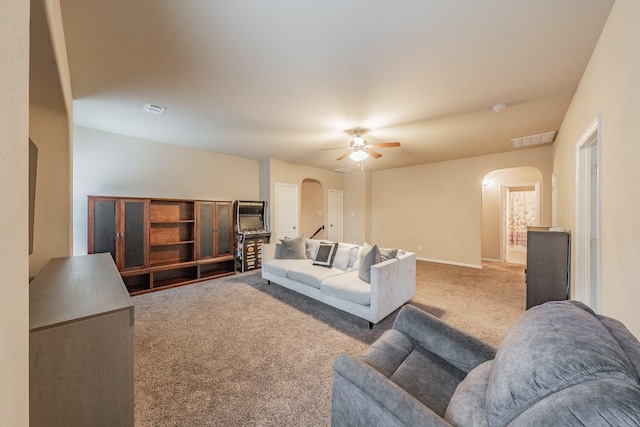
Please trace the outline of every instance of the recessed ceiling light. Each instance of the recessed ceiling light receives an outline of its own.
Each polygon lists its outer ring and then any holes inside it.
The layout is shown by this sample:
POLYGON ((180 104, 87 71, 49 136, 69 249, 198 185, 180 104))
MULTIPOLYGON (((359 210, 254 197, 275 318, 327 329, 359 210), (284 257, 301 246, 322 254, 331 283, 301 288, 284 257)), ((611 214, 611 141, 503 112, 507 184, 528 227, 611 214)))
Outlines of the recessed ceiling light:
POLYGON ((492 106, 492 111, 495 113, 497 113, 505 110, 507 106, 507 104, 505 103, 499 103, 492 106))
POLYGON ((163 106, 156 105, 149 103, 145 103, 143 107, 143 111, 158 115, 162 115, 162 114, 166 109, 166 107, 161 107, 163 106))

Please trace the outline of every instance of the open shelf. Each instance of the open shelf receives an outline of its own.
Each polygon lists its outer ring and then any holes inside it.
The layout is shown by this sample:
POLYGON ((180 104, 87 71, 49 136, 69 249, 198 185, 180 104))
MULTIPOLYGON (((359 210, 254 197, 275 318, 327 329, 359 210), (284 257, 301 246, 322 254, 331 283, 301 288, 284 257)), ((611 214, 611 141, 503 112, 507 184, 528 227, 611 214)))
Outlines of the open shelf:
POLYGON ((150 273, 146 273, 142 274, 138 274, 132 275, 126 274, 122 274, 122 278, 125 285, 130 294, 134 294, 141 293, 147 291, 151 289, 151 280, 150 273))
POLYGON ((218 277, 228 275, 235 274, 235 259, 230 259, 232 260, 217 262, 199 264, 199 275, 200 279, 206 279, 218 277))
POLYGON ((176 200, 159 200, 155 199, 151 201, 150 208, 150 222, 153 223, 174 222, 185 221, 191 221, 195 219, 194 212, 194 201, 176 200))
POLYGON ((180 285, 190 283, 198 280, 198 269, 196 265, 191 267, 186 267, 171 269, 156 271, 152 272, 153 280, 153 288, 157 288, 180 285))

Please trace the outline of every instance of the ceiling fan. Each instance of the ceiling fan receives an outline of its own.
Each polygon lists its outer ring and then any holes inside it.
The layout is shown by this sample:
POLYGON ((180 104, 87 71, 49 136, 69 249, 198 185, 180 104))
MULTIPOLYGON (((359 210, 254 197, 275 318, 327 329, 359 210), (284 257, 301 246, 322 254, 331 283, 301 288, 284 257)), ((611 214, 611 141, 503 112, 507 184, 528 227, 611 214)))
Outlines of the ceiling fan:
MULTIPOLYGON (((348 157, 354 161, 361 162, 370 156, 377 159, 383 155, 371 149, 374 148, 391 148, 400 147, 400 142, 391 142, 372 144, 368 144, 366 140, 362 137, 363 133, 363 129, 354 129, 354 135, 355 135, 348 148, 346 153, 337 158, 338 161, 348 157)), ((324 148, 321 150, 345 149, 342 147, 338 147, 336 148, 324 148)))

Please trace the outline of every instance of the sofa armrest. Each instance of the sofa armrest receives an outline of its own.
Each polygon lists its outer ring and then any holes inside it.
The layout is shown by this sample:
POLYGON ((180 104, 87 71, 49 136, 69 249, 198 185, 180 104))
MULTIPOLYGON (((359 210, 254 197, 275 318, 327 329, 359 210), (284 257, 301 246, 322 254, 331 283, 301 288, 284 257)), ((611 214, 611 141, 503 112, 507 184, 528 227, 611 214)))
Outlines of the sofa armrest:
POLYGON ((383 319, 412 298, 416 292, 416 254, 411 252, 406 252, 405 254, 389 260, 371 266, 370 284, 371 286, 371 310, 375 318, 374 324, 383 319))
POLYGON ((376 370, 362 361, 358 359, 342 353, 334 362, 334 380, 332 396, 332 426, 365 426, 378 425, 409 426, 451 426, 445 420, 376 370))
POLYGON ((432 315, 410 305, 406 305, 401 309, 392 328, 404 333, 413 339, 421 346, 440 357, 464 372, 468 372, 480 364, 495 357, 496 349, 473 336, 451 326, 432 315))

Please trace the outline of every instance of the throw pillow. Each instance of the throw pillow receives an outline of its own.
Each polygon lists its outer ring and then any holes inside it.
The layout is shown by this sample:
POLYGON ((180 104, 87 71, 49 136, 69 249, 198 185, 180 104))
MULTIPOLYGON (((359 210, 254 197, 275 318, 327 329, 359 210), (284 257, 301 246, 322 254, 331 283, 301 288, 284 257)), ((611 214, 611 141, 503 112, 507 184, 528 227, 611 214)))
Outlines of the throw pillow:
POLYGON ((305 235, 303 235, 292 239, 287 237, 281 239, 282 251, 281 253, 282 259, 306 259, 305 235))
POLYGON ((316 253, 319 245, 321 242, 321 240, 315 239, 306 239, 306 255, 308 259, 314 259, 316 253))
POLYGON ((367 251, 363 253, 360 263, 359 274, 359 278, 365 282, 370 283, 370 274, 371 266, 376 264, 380 262, 380 252, 376 244, 367 251))
POLYGON ((352 264, 352 258, 355 262, 355 255, 357 252, 358 247, 355 245, 340 242, 338 246, 333 264, 333 267, 338 268, 346 272, 352 264))
POLYGON ((323 266, 326 267, 331 268, 333 263, 336 252, 337 251, 338 243, 333 243, 323 242, 319 244, 318 249, 315 255, 315 259, 313 265, 323 266))
POLYGON ((371 247, 372 246, 365 242, 360 246, 358 251, 356 255, 356 258, 353 265, 352 269, 355 270, 359 270, 362 256, 365 252, 369 251, 371 247))
POLYGON ((380 250, 381 261, 385 261, 391 259, 396 258, 396 257, 398 253, 398 249, 382 248, 378 249, 380 250))

